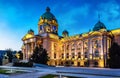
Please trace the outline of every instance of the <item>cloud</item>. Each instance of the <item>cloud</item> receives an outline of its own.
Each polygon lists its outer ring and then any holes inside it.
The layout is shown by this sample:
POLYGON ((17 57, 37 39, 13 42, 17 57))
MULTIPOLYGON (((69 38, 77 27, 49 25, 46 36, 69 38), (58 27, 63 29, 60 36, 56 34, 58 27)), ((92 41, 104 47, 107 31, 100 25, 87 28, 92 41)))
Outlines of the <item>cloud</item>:
POLYGON ((8 28, 9 25, 7 24, 7 22, 4 22, 4 21, 0 21, 0 50, 4 50, 10 48, 14 50, 19 50, 21 45, 20 45, 21 44, 17 36, 17 35, 13 34, 13 32, 11 32, 11 30, 8 28), (19 44, 19 45, 18 45, 19 44))
MULTIPOLYGON (((75 26, 77 21, 78 22, 78 19, 83 19, 83 18, 86 18, 89 12, 90 6, 89 4, 84 4, 83 6, 79 6, 79 7, 73 8, 68 11, 66 13, 63 14, 60 14, 60 16, 58 17, 59 23, 60 25, 59 25, 60 27, 64 27, 66 29, 70 30, 70 31, 73 31, 71 28, 71 27, 74 27, 72 25, 74 25, 75 26), (62 15, 62 16, 61 16, 62 15)), ((59 28, 63 30, 65 29, 59 28)))
POLYGON ((21 38, 19 39, 20 36, 17 35, 20 34, 16 31, 18 31, 18 27, 16 26, 15 26, 18 20, 18 19, 20 16, 18 12, 17 6, 16 8, 14 5, 10 5, 9 3, 5 3, 1 1, 0 2, 0 49, 3 50, 10 48, 14 50, 20 50, 21 46, 22 45, 20 41, 21 41, 21 38))
POLYGON ((115 1, 110 1, 106 3, 102 3, 98 6, 99 10, 100 11, 96 11, 96 16, 98 13, 99 12, 101 16, 101 20, 105 22, 106 26, 107 25, 109 26, 106 28, 111 29, 111 27, 115 26, 117 29, 120 25, 120 21, 119 23, 120 19, 120 8, 119 4, 115 1))

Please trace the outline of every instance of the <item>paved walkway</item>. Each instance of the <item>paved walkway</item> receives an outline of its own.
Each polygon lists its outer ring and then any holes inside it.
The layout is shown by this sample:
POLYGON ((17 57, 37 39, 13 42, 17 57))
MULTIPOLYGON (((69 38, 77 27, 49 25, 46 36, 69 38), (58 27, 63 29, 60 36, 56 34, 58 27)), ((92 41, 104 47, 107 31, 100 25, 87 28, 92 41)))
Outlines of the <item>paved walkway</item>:
POLYGON ((104 76, 91 75, 82 74, 78 74, 66 73, 57 74, 59 73, 52 73, 56 75, 60 75, 63 76, 61 75, 66 76, 73 76, 79 78, 79 77, 90 78, 120 78, 120 77, 116 77, 104 76))
MULTIPOLYGON (((118 69, 119 70, 114 70, 114 71, 110 69, 109 70, 110 71, 112 71, 112 73, 108 72, 108 69, 107 70, 107 71, 104 70, 101 72, 102 69, 96 70, 98 69, 95 69, 91 68, 93 69, 85 68, 77 68, 63 67, 58 68, 54 67, 43 67, 29 68, 14 67, 10 67, 14 69, 14 68, 18 68, 15 70, 23 70, 23 69, 27 71, 32 71, 30 72, 21 74, 17 74, 9 75, 10 76, 6 75, 0 75, 0 78, 36 78, 49 74, 61 75, 68 76, 80 77, 93 78, 120 78, 120 71, 119 73, 120 70, 118 69), (109 75, 107 77, 107 72, 112 75, 114 75, 115 72, 116 74, 117 75, 113 77, 109 75), (102 73, 106 73, 106 76, 103 76, 99 74, 102 73), (95 75, 96 72, 96 74, 99 73, 98 75, 95 75), (119 77, 115 77, 118 75, 119 77), (84 73, 79 73, 82 72, 84 73), (88 73, 85 73, 86 72, 88 73), (92 74, 93 73, 95 74, 92 74)), ((8 68, 4 66, 3 68, 8 68)))
POLYGON ((8 64, 3 65, 5 66, 12 66, 14 64, 12 63, 8 63, 8 64))
POLYGON ((50 74, 46 72, 34 72, 32 73, 27 73, 16 75, 11 75, 7 78, 38 78, 45 75, 50 74))
POLYGON ((94 76, 96 75, 92 75, 78 74, 72 74, 60 73, 62 74, 58 73, 52 73, 48 72, 50 73, 44 72, 36 72, 32 73, 27 73, 16 75, 11 75, 5 78, 38 78, 44 76, 48 74, 52 74, 60 76, 60 75, 63 76, 70 76, 79 77, 92 78, 120 78, 120 77, 116 77, 104 76, 96 76, 98 75, 94 76))
POLYGON ((9 78, 9 76, 7 75, 0 74, 0 78, 9 78))

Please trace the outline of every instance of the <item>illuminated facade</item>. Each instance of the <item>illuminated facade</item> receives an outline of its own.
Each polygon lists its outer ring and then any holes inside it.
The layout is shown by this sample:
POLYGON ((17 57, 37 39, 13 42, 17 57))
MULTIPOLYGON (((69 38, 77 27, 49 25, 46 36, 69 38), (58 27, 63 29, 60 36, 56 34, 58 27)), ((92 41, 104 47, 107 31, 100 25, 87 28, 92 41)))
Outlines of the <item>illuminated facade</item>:
POLYGON ((35 35, 33 30, 29 30, 27 34, 22 38, 23 43, 22 50, 24 54, 24 59, 28 59, 33 52, 33 51, 36 46, 41 44, 47 51, 50 58, 49 62, 47 63, 50 65, 64 65, 81 66, 88 66, 92 67, 95 66, 100 67, 104 67, 107 65, 106 60, 108 58, 108 50, 111 45, 112 41, 114 41, 118 43, 120 46, 120 29, 117 29, 108 31, 103 23, 99 21, 96 23, 92 31, 90 31, 86 33, 70 36, 69 35, 68 31, 64 30, 62 34, 64 36, 59 36, 58 33, 58 25, 57 20, 54 15, 50 12, 50 8, 48 6, 46 9, 46 12, 41 16, 39 21, 38 24, 38 33, 39 34, 35 35))

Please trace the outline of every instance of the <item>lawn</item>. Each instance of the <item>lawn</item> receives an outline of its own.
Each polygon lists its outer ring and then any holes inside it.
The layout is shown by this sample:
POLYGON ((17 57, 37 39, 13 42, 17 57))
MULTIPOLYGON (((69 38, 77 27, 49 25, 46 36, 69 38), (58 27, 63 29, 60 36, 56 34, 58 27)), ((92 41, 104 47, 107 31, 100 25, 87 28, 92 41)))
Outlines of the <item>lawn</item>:
POLYGON ((5 73, 9 70, 6 70, 0 69, 0 74, 7 74, 5 73))
POLYGON ((50 75, 48 75, 41 77, 38 78, 54 78, 56 76, 54 75, 49 74, 50 75))
MULTIPOLYGON (((58 78, 60 77, 56 75, 52 75, 51 74, 41 77, 38 78, 58 78)), ((63 76, 66 78, 84 78, 82 77, 77 77, 67 76, 63 76)))
POLYGON ((26 73, 23 71, 16 71, 14 70, 10 71, 12 70, 0 69, 0 74, 5 74, 9 75, 11 74, 15 74, 26 73))

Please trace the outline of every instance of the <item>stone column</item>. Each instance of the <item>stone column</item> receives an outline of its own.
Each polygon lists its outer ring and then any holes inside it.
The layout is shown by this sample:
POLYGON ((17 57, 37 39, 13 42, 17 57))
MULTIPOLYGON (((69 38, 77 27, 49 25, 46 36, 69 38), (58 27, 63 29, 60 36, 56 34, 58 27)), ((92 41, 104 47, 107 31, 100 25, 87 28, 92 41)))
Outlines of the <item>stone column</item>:
POLYGON ((82 61, 81 59, 80 64, 82 66, 84 66, 84 62, 83 57, 84 59, 84 53, 83 55, 84 51, 84 42, 85 41, 81 40, 82 45, 81 46, 81 57, 82 61))
POLYGON ((89 56, 88 55, 89 59, 88 57, 89 61, 89 65, 91 68, 93 64, 92 61, 93 61, 92 58, 93 57, 92 54, 92 44, 91 40, 92 42, 91 38, 88 38, 88 50, 89 54, 88 52, 89 56))
POLYGON ((103 48, 102 37, 100 41, 101 41, 101 46, 100 44, 101 48, 100 51, 101 49, 100 54, 102 60, 103 58, 103 48))
POLYGON ((104 66, 106 66, 106 59, 107 47, 107 41, 106 40, 107 38, 104 34, 102 38, 103 50, 103 56, 104 62, 104 66))
POLYGON ((65 50, 66 46, 64 43, 64 49, 63 47, 64 51, 64 60, 66 57, 65 50))
POLYGON ((28 57, 28 45, 26 44, 25 43, 26 47, 26 51, 25 56, 26 54, 26 61, 28 57))
POLYGON ((34 48, 34 43, 32 41, 31 45, 32 49, 31 47, 31 54, 33 54, 34 48))

